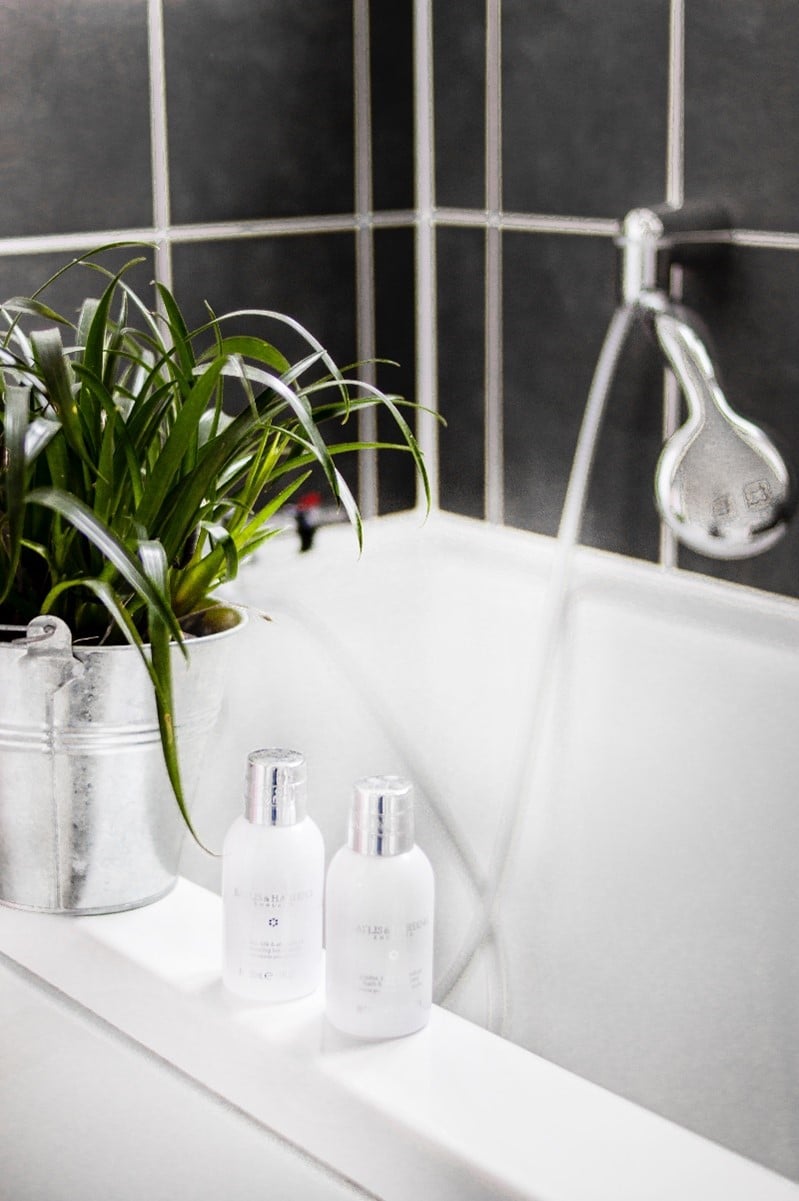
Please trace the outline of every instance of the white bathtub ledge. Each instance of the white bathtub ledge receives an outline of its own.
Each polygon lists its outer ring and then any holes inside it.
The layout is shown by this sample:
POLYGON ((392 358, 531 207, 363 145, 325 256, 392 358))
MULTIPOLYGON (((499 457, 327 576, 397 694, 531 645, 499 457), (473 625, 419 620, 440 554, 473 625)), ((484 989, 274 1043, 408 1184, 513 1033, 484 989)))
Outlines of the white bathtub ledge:
POLYGON ((130 1038, 145 1054, 154 1055, 255 1120, 386 1201, 409 1201, 420 1196, 457 1201, 521 1198, 552 1201, 799 1201, 799 1186, 603 1090, 439 1008, 427 1029, 412 1038, 377 1044, 355 1043, 333 1032, 323 1018, 321 995, 277 1008, 238 1003, 223 992, 219 979, 220 902, 217 896, 183 880, 161 903, 129 913, 74 920, 0 909, 0 952, 98 1022, 130 1038))

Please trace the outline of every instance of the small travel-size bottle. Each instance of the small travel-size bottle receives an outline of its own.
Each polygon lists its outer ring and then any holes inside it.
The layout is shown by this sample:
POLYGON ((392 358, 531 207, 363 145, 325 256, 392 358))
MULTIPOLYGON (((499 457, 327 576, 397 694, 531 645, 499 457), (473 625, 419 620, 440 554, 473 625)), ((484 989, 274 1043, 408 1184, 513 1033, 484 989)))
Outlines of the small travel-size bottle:
POLYGON ((328 870, 326 889, 326 1013, 331 1024, 344 1033, 365 1038, 390 1038, 410 1034, 427 1024, 432 1004, 434 901, 434 875, 429 861, 414 840, 413 784, 400 776, 372 776, 355 782, 347 844, 334 855, 328 870))
POLYGON ((269 1002, 285 1001, 308 995, 318 986, 321 968, 324 873, 324 848, 321 832, 306 812, 306 765, 303 755, 293 750, 260 749, 248 755, 245 791, 245 813, 232 824, 223 843, 222 895, 223 903, 223 982, 230 991, 247 998, 269 1002))

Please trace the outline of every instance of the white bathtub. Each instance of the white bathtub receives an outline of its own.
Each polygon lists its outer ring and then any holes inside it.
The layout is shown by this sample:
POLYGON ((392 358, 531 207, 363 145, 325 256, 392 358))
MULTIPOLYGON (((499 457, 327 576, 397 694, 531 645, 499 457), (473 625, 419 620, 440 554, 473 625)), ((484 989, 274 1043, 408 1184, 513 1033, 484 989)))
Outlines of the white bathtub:
MULTIPOLYGON (((796 1113, 799 1109, 799 984, 794 947, 799 915, 796 802, 799 615, 798 605, 590 552, 579 552, 541 742, 542 754, 498 906, 498 946, 487 946, 428 1029, 405 1040, 364 1046, 338 1037, 325 1025, 321 994, 288 1007, 238 1005, 220 989, 219 864, 187 846, 183 880, 170 898, 135 912, 79 920, 0 910, 0 1196, 35 1201, 58 1179, 60 1201, 229 1196, 321 1199, 368 1196, 401 1201, 799 1201, 796 1113)), ((238 597, 273 617, 254 621, 231 657, 231 694, 194 809, 198 829, 212 847, 240 811, 245 753, 261 744, 291 744, 308 754, 312 808, 332 854, 343 839, 352 779, 367 772, 403 771, 418 783, 419 836, 438 876, 437 970, 445 975, 470 925, 480 884, 531 737, 529 713, 551 541, 453 518, 406 515, 370 524, 361 561, 346 528, 324 529, 310 555, 298 556, 291 538, 270 546, 236 583, 238 597)))
MULTIPOLYGON (((799 1179, 799 870, 799 606, 795 603, 595 552, 577 553, 540 764, 499 904, 500 955, 484 950, 447 1005, 572 1071, 784 1174, 799 1179)), ((236 595, 271 614, 271 623, 254 622, 237 656, 237 680, 217 758, 198 803, 199 826, 215 846, 238 808, 244 755, 257 744, 290 744, 307 752, 312 806, 331 854, 343 839, 351 780, 367 772, 397 771, 411 775, 419 789, 419 838, 438 870, 438 971, 452 961, 475 908, 475 887, 430 805, 447 810, 475 877, 485 873, 503 809, 518 786, 519 763, 528 742, 538 626, 553 542, 448 516, 403 515, 370 525, 360 561, 347 528, 324 528, 310 554, 297 555, 292 539, 271 546, 241 576, 236 595)), ((211 888, 218 884, 218 866, 188 851, 186 873, 211 888)))

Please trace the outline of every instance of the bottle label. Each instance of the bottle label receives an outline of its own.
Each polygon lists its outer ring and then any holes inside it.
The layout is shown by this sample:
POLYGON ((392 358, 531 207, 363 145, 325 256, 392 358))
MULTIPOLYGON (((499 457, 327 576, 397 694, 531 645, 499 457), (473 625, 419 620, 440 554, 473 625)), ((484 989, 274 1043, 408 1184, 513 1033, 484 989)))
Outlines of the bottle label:
POLYGON ((288 892, 269 892, 233 887, 227 897, 225 928, 227 974, 254 985, 282 982, 288 983, 317 969, 316 957, 321 943, 321 896, 311 887, 288 892))
POLYGON ((328 874, 326 918, 326 1012, 331 1025, 346 1033, 369 1038, 396 1037, 421 1029, 429 1017, 432 1004, 433 976, 434 883, 429 863, 416 847, 405 857, 384 861, 364 859, 348 847, 332 861, 328 874))
POLYGON ((352 965, 351 986, 357 995, 356 1010, 363 1013, 381 997, 387 1002, 394 1000, 419 1000, 419 1004, 428 1004, 427 994, 431 991, 430 949, 431 923, 427 916, 393 925, 377 923, 358 922, 352 928, 355 955, 352 965))

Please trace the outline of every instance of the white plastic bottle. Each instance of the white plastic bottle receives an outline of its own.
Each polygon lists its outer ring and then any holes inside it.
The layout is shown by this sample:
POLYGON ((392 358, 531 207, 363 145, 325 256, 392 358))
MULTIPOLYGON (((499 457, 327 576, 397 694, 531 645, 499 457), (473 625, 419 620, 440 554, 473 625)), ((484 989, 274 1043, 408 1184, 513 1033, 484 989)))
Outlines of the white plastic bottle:
POLYGON ((364 778, 355 783, 347 846, 341 847, 329 865, 326 888, 326 1012, 331 1024, 345 1033, 365 1038, 389 1038, 410 1034, 426 1025, 432 1005, 434 899, 434 879, 431 864, 414 841, 413 791, 410 782, 396 775, 364 778))
POLYGON ((310 994, 318 985, 321 971, 324 850, 322 836, 316 824, 306 814, 306 769, 304 757, 294 750, 265 749, 252 752, 248 757, 245 793, 245 813, 232 824, 223 844, 223 980, 226 987, 238 995, 267 1002, 285 1001, 310 994))

